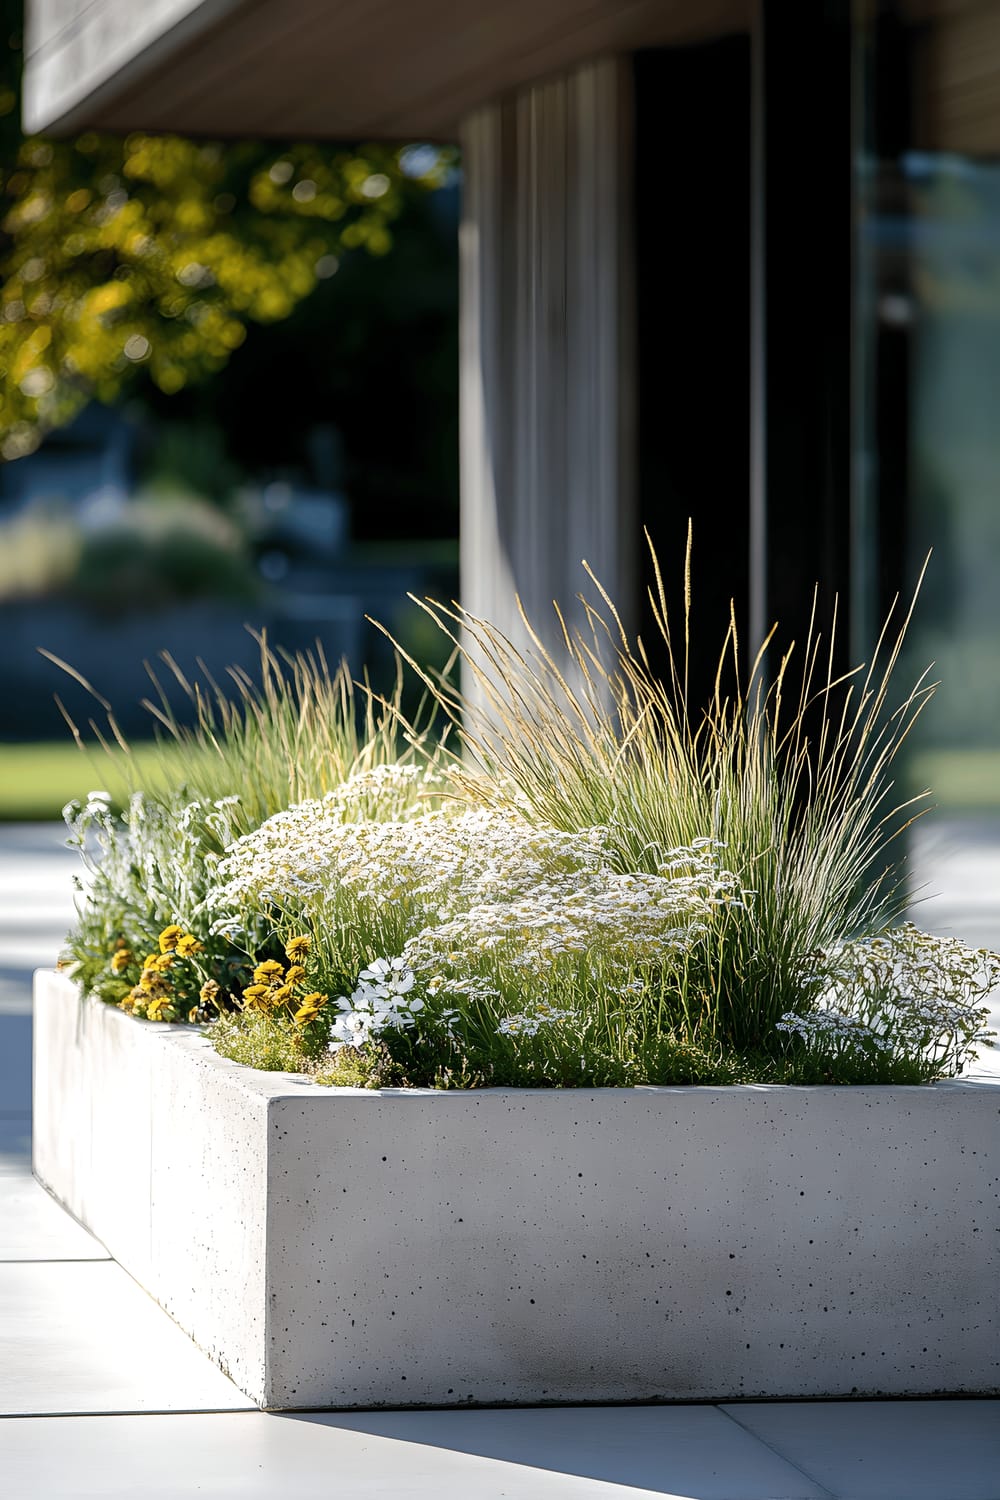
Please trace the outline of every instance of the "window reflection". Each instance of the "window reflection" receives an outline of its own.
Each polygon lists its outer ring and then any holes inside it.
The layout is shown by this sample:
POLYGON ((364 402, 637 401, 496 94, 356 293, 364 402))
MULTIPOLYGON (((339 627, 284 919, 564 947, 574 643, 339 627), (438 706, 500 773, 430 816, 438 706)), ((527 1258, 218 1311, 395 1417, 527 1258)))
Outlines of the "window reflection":
MULTIPOLYGON (((923 924, 959 931, 977 941, 1000 944, 1000 112, 973 114, 955 58, 956 33, 941 12, 931 25, 907 26, 897 12, 892 29, 868 27, 857 48, 861 104, 856 155, 855 396, 855 543, 858 597, 855 621, 866 639, 891 586, 911 587, 927 551, 933 551, 900 677, 906 686, 931 660, 941 685, 912 738, 908 775, 916 787, 932 786, 937 809, 912 840, 917 882, 944 894, 919 914, 923 924)), ((1000 57, 1000 12, 996 9, 994 31, 1000 57)))

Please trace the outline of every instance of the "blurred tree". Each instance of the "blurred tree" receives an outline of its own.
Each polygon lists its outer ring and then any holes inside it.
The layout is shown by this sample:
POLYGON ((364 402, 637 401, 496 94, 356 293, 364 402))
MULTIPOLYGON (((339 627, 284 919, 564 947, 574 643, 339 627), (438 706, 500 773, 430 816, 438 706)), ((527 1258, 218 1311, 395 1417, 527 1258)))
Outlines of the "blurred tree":
POLYGON ((409 199, 439 185, 451 169, 449 154, 426 149, 405 153, 379 144, 350 149, 310 144, 212 143, 135 133, 121 139, 90 132, 68 142, 22 138, 18 123, 21 0, 0 0, 0 456, 10 460, 34 451, 47 429, 68 421, 87 400, 115 401, 143 372, 166 395, 223 367, 245 338, 248 324, 281 321, 332 272, 345 252, 361 248, 380 256, 391 247, 389 227, 409 199))

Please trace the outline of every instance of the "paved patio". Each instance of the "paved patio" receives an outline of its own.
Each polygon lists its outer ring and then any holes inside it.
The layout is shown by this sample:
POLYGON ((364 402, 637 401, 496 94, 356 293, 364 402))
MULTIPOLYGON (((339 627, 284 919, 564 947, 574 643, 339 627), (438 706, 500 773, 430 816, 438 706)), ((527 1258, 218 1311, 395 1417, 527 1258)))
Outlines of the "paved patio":
MULTIPOLYGON (((259 1412, 109 1257, 103 1247, 58 1207, 30 1176, 30 981, 33 968, 53 963, 70 918, 75 858, 62 847, 62 829, 45 825, 0 828, 0 1491, 6 1500, 108 1500, 212 1495, 217 1500, 312 1500, 321 1497, 440 1497, 445 1500, 650 1500, 1000 1500, 1000 1402, 985 1400, 766 1403, 648 1407, 276 1415, 259 1412)), ((923 926, 1000 946, 1000 825, 928 822, 914 848, 915 880, 939 892, 915 913, 923 926)))

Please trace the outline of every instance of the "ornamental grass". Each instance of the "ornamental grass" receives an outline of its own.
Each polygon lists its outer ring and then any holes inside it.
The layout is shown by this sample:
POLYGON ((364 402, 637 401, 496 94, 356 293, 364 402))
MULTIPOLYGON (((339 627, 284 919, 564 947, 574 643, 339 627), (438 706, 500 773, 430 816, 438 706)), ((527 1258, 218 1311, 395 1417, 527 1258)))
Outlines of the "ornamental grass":
POLYGON ((1000 982, 1000 958, 897 925, 904 902, 891 847, 921 806, 894 793, 893 761, 933 690, 923 679, 896 699, 891 686, 910 612, 883 629, 870 663, 837 675, 835 623, 825 641, 814 613, 804 644, 775 658, 773 632, 742 682, 735 620, 729 618, 712 700, 703 708, 689 702, 690 536, 685 561, 683 640, 674 652, 658 560, 650 604, 670 665, 660 676, 594 577, 581 632, 563 626, 558 654, 524 618, 524 648, 456 605, 422 604, 462 660, 464 689, 409 660, 438 716, 418 729, 401 716, 400 687, 385 701, 363 684, 361 712, 345 668, 331 675, 317 656, 281 660, 263 645, 260 683, 235 673, 236 695, 179 683, 197 709, 193 729, 182 728, 162 697, 151 705, 167 738, 185 746, 191 782, 179 790, 137 788, 120 819, 98 795, 68 812, 81 850, 95 835, 102 845, 68 950, 82 984, 138 1016, 205 1021, 217 1050, 250 1066, 306 1072, 329 1085, 468 1087, 667 1084, 924 1082, 962 1070, 985 1039, 983 998, 1000 982))

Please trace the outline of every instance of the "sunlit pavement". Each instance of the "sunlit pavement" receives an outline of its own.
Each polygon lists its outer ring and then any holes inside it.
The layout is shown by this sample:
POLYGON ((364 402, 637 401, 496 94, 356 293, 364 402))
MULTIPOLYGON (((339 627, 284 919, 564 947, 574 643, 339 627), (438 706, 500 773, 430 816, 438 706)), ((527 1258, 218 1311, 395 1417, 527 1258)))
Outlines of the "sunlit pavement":
MULTIPOLYGON (((53 964, 70 918, 76 857, 63 848, 61 827, 0 826, 0 1492, 6 1500, 163 1500, 205 1494, 220 1500, 317 1500, 321 1497, 440 1497, 444 1500, 631 1500, 649 1496, 696 1500, 1000 1500, 1000 1402, 986 1400, 767 1403, 650 1407, 283 1415, 260 1413, 30 1176, 30 981, 33 968, 53 964)), ((936 893, 913 913, 924 927, 1000 946, 1000 824, 926 821, 914 843, 912 881, 936 893)))

